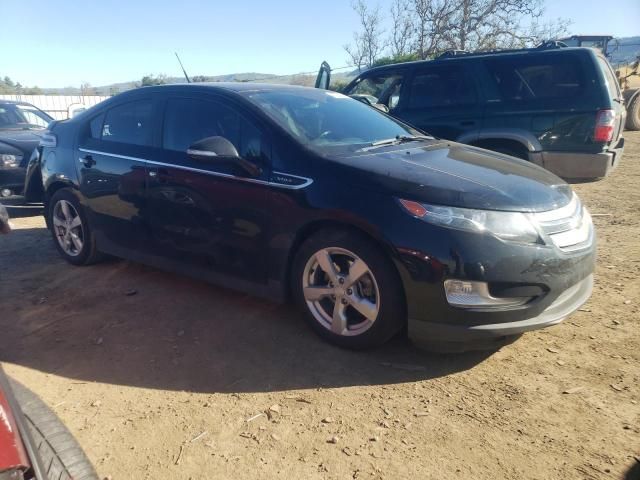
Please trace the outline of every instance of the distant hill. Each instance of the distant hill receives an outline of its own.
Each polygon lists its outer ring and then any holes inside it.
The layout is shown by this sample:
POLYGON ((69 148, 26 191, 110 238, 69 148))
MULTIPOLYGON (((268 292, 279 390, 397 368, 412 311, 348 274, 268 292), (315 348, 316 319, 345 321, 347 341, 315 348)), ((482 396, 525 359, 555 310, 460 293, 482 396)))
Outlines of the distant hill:
MULTIPOLYGON (((192 80, 197 78, 201 81, 214 82, 259 82, 279 84, 288 84, 308 86, 313 86, 315 83, 316 75, 303 75, 299 74, 285 75, 268 74, 253 72, 240 73, 212 76, 196 75, 198 76, 191 76, 192 80)), ((139 81, 129 81, 94 87, 90 87, 91 94, 102 95, 111 95, 135 88, 139 85, 139 81)), ((67 87, 63 88, 41 88, 44 94, 53 94, 78 95, 82 93, 80 88, 72 87, 67 87)), ((336 73, 332 77, 332 81, 345 82, 354 77, 355 73, 336 73)), ((166 77, 165 82, 169 84, 186 82, 184 77, 166 77)))

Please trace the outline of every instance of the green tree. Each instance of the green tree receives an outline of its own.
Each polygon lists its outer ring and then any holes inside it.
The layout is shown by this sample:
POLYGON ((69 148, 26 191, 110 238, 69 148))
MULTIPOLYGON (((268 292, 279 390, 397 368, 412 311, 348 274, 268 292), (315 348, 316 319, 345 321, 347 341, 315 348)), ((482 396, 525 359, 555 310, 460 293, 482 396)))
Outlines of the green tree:
POLYGON ((374 67, 386 65, 391 64, 401 63, 415 61, 421 59, 417 53, 411 53, 407 54, 395 56, 389 56, 383 57, 377 60, 372 66, 374 67))
POLYGON ((167 84, 167 76, 164 74, 160 74, 156 76, 151 74, 143 76, 141 80, 138 85, 139 87, 158 85, 167 84))
POLYGON ((42 95, 43 93, 43 91, 37 86, 33 86, 35 87, 28 87, 24 89, 23 93, 29 95, 42 95))

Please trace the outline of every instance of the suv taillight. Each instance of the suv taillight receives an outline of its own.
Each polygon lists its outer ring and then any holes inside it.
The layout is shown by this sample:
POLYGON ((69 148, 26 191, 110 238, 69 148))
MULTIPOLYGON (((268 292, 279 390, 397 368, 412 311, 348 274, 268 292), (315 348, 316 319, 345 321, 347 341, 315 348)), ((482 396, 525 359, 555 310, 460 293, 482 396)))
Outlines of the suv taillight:
POLYGON ((607 109, 598 111, 596 118, 594 133, 594 142, 610 142, 613 138, 615 119, 615 111, 607 109))

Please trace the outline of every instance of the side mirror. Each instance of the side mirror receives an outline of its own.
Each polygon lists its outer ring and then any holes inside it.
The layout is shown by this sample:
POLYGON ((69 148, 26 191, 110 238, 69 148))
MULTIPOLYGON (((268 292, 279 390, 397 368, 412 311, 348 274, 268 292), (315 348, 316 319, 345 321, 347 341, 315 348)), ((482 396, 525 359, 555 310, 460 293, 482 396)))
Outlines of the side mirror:
POLYGON ((67 116, 68 118, 72 118, 76 116, 86 110, 88 108, 84 105, 79 103, 70 104, 67 110, 67 116))
POLYGON ((187 150, 187 154, 195 160, 219 163, 234 163, 238 165, 250 175, 255 177, 259 176, 262 172, 261 168, 253 163, 242 158, 233 144, 226 138, 219 136, 207 137, 192 144, 187 150))

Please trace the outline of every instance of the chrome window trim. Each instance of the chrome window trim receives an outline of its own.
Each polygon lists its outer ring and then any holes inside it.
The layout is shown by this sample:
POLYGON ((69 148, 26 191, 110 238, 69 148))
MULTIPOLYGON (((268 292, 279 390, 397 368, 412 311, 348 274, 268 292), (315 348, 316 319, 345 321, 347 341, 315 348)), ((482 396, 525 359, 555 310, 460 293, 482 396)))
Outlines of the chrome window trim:
POLYGON ((101 155, 128 160, 141 162, 147 164, 179 169, 218 177, 227 178, 239 181, 256 184, 272 186, 287 189, 295 190, 305 188, 313 183, 313 179, 282 172, 272 171, 273 175, 281 175, 304 180, 304 182, 298 185, 291 185, 269 181, 248 178, 217 172, 180 165, 164 163, 140 158, 94 150, 82 148, 79 148, 79 151, 90 154, 101 155))

